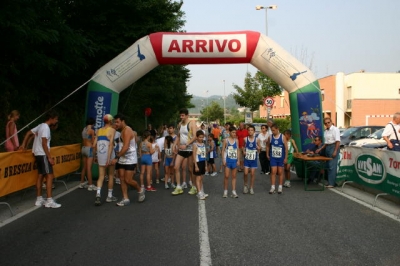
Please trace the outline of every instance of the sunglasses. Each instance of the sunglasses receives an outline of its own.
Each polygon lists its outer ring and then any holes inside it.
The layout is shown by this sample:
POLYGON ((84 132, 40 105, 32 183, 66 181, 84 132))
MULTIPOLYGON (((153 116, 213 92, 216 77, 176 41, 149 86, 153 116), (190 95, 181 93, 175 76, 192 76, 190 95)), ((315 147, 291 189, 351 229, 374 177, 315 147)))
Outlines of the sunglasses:
POLYGON ((332 123, 330 122, 324 122, 325 125, 328 124, 332 123))

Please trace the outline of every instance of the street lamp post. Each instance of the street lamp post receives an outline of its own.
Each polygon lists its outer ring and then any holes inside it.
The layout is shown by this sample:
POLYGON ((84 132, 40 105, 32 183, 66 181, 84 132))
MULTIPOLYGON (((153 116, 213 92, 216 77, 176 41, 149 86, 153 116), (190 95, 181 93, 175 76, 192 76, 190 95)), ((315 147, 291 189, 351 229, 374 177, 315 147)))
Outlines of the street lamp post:
POLYGON ((226 123, 226 111, 225 98, 226 100, 225 91, 225 80, 223 80, 224 86, 224 94, 223 98, 224 110, 224 126, 226 123))
POLYGON ((268 26, 267 11, 269 9, 277 9, 278 6, 277 5, 263 6, 258 5, 257 7, 256 5, 256 10, 258 10, 265 9, 265 13, 266 29, 266 34, 268 37, 268 26))
POLYGON ((209 120, 208 119, 209 115, 208 100, 208 89, 206 92, 207 104, 207 108, 206 106, 207 110, 207 126, 209 124, 209 120))

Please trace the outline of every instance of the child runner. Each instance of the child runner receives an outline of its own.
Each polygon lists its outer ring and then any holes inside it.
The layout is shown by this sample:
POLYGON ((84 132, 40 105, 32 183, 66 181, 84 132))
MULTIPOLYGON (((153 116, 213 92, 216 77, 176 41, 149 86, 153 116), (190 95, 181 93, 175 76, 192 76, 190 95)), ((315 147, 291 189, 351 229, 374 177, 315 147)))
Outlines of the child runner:
POLYGON ((173 146, 171 146, 173 157, 173 161, 171 167, 172 170, 170 170, 170 176, 168 176, 168 181, 171 185, 171 187, 175 189, 176 188, 175 183, 175 172, 174 168, 176 155, 174 152, 175 148, 174 149, 175 140, 177 137, 177 135, 175 133, 175 129, 174 125, 170 124, 168 127, 168 133, 172 138, 173 143, 171 145, 173 146))
POLYGON ((290 172, 290 168, 293 161, 293 152, 294 150, 297 154, 298 153, 298 149, 295 142, 291 137, 292 135, 291 130, 285 130, 284 133, 285 139, 286 137, 288 150, 287 162, 284 167, 285 177, 286 178, 285 182, 283 186, 289 188, 291 187, 290 180, 291 173, 290 172))
POLYGON ((141 186, 143 189, 144 185, 144 174, 146 171, 147 186, 146 191, 154 192, 157 190, 151 185, 152 167, 152 159, 151 154, 155 153, 154 152, 154 148, 153 150, 152 145, 149 141, 150 137, 150 132, 146 130, 143 134, 142 139, 142 141, 140 147, 141 166, 140 177, 141 186))
MULTIPOLYGON (((171 173, 172 175, 174 171, 173 166, 174 161, 173 146, 173 138, 169 135, 165 137, 164 148, 165 153, 164 154, 164 166, 165 178, 164 176, 165 188, 168 189, 169 189, 168 181, 170 177, 171 173)), ((173 183, 174 179, 173 181, 172 179, 172 185, 173 183)))
POLYGON ((196 132, 196 137, 197 137, 196 141, 193 146, 193 160, 194 162, 193 173, 196 178, 196 186, 198 190, 198 194, 197 195, 199 200, 205 200, 208 195, 204 193, 203 186, 203 179, 205 172, 206 150, 204 142, 203 143, 204 137, 204 133, 201 129, 196 132))
POLYGON ((223 165, 225 169, 224 184, 224 189, 223 198, 227 198, 228 190, 228 184, 230 173, 232 173, 232 193, 231 197, 238 198, 236 191, 236 180, 237 168, 240 164, 238 156, 238 141, 236 137, 236 128, 232 126, 229 129, 229 137, 224 139, 222 150, 222 155, 223 165))
POLYGON ((156 175, 156 184, 159 184, 160 180, 160 169, 159 164, 161 157, 160 147, 157 144, 154 137, 151 136, 150 139, 150 143, 152 143, 152 148, 154 149, 154 153, 152 155, 152 163, 154 167, 156 175))
POLYGON ((277 125, 273 124, 271 127, 272 135, 268 140, 266 148, 267 148, 267 156, 270 161, 271 171, 271 188, 268 194, 274 194, 275 190, 276 174, 280 175, 279 176, 279 181, 278 194, 282 194, 283 172, 284 166, 287 162, 287 158, 288 150, 287 142, 285 136, 280 133, 277 125))
POLYGON ((249 192, 248 185, 248 178, 249 168, 251 173, 250 186, 250 194, 253 196, 254 192, 255 170, 257 169, 257 157, 258 157, 257 153, 260 149, 258 145, 257 144, 257 140, 255 136, 254 135, 255 131, 255 127, 253 125, 249 125, 248 130, 248 135, 244 140, 243 155, 244 153, 244 188, 243 193, 246 194, 249 192))
POLYGON ((223 160, 222 155, 223 151, 222 150, 224 141, 230 136, 230 133, 229 128, 231 127, 231 123, 230 122, 226 122, 228 123, 225 123, 224 127, 221 132, 221 143, 220 152, 221 150, 220 158, 221 156, 220 164, 220 168, 219 172, 221 172, 222 174, 224 166, 223 165, 223 160))
POLYGON ((207 149, 208 159, 207 164, 208 162, 208 173, 212 173, 209 175, 213 176, 215 176, 217 175, 215 163, 214 159, 216 156, 216 148, 214 136, 211 132, 208 137, 208 144, 209 148, 207 149))

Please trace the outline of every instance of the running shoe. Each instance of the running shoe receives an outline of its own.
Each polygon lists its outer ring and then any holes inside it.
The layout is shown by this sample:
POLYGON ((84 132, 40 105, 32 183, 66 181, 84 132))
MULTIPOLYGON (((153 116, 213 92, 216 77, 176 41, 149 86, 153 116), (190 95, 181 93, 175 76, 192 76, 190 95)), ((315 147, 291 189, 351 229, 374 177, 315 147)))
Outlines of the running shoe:
POLYGON ((92 184, 93 185, 89 185, 87 189, 89 190, 87 191, 97 191, 97 187, 96 186, 92 184))
POLYGON ((115 178, 115 183, 119 185, 122 184, 120 182, 120 178, 115 178))
POLYGON ((137 193, 139 194, 138 201, 140 203, 144 202, 145 198, 145 189, 143 188, 142 187, 141 192, 137 193))
POLYGON ((187 187, 187 186, 186 182, 183 182, 181 186, 183 188, 181 189, 186 189, 187 187))
POLYGON ((189 181, 189 186, 192 187, 193 186, 192 181, 189 181))
POLYGON ((275 187, 271 187, 271 190, 270 188, 269 194, 274 194, 275 192, 275 187))
POLYGON ((271 172, 266 172, 265 175, 269 175, 270 173, 271 172))
POLYGON ((81 183, 79 185, 79 189, 89 188, 88 187, 88 186, 86 182, 81 183))
POLYGON ((152 186, 148 187, 147 186, 146 191, 152 192, 156 192, 157 190, 152 186))
POLYGON ((183 189, 181 188, 177 188, 179 187, 175 188, 175 190, 170 194, 175 195, 179 195, 184 193, 183 189))
POLYGON ((158 179, 156 179, 156 184, 159 184, 160 182, 160 180, 158 179))
POLYGON ((47 208, 60 208, 61 206, 62 205, 57 203, 53 200, 47 200, 44 206, 47 208))
POLYGON ((125 206, 130 205, 130 200, 128 199, 124 199, 120 201, 121 202, 116 203, 116 205, 121 207, 125 206))
POLYGON ((282 186, 279 186, 278 189, 278 194, 282 194, 282 186))
POLYGON ((227 191, 224 191, 223 196, 223 198, 227 198, 228 197, 227 193, 228 195, 227 191))
POLYGON ((222 169, 221 168, 219 172, 222 173, 222 169))
POLYGON ((206 199, 209 195, 203 192, 202 194, 203 194, 206 199))
POLYGON ((291 187, 290 181, 288 180, 285 181, 283 186, 289 188, 291 187))
POLYGON ((212 176, 216 176, 217 174, 217 172, 213 172, 211 175, 212 176))
POLYGON ((160 181, 163 182, 166 180, 163 178, 161 178, 160 181))
POLYGON ((208 175, 206 176, 210 175, 209 172, 205 172, 205 175, 208 175))
POLYGON ((106 202, 110 202, 108 203, 113 202, 117 201, 117 198, 113 196, 109 197, 107 197, 106 200, 106 202))
POLYGON ((205 200, 206 198, 204 194, 203 193, 199 193, 197 196, 199 200, 205 200))
POLYGON ((169 185, 167 184, 165 184, 165 189, 169 189, 169 185))
POLYGON ((101 204, 101 197, 97 195, 95 201, 95 206, 100 206, 101 204))
POLYGON ((250 193, 249 192, 249 190, 247 186, 244 186, 243 193, 244 194, 250 193))
POLYGON ((232 192, 232 193, 231 197, 234 198, 238 198, 238 194, 237 196, 236 192, 232 192))
POLYGON ((253 188, 250 188, 250 194, 253 195, 254 195, 254 191, 253 188))
POLYGON ((189 192, 188 193, 188 194, 193 195, 197 194, 197 189, 193 186, 192 186, 189 192))
POLYGON ((38 198, 35 203, 35 206, 40 206, 45 205, 46 201, 41 197, 42 198, 38 198))
POLYGON ((177 186, 173 183, 171 183, 171 186, 174 190, 176 187, 177 186))

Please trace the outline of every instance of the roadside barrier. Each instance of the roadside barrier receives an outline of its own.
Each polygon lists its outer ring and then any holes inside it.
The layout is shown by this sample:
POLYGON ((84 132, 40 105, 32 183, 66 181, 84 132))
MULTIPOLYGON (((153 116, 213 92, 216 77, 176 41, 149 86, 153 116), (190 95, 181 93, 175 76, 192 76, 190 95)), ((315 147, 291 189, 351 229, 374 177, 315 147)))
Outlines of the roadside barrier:
MULTIPOLYGON (((35 186, 38 174, 35 159, 31 150, 20 151, 0 153, 0 197, 34 186, 35 186)), ((69 145, 53 147, 50 150, 52 156, 55 162, 53 168, 55 180, 59 177, 75 172, 80 168, 81 160, 81 144, 73 144, 69 145)), ((0 202, 0 204, 7 205, 13 216, 13 212, 10 206, 7 202, 0 202)), ((64 181, 67 190, 68 189, 65 183, 64 181)))
POLYGON ((338 165, 337 183, 339 184, 343 183, 342 188, 342 192, 345 184, 352 182, 384 192, 376 195, 374 203, 374 207, 379 196, 390 195, 400 197, 400 152, 367 148, 355 147, 347 146, 341 149, 338 165))

